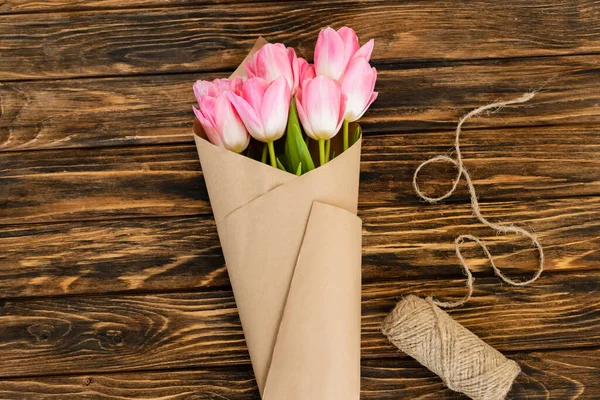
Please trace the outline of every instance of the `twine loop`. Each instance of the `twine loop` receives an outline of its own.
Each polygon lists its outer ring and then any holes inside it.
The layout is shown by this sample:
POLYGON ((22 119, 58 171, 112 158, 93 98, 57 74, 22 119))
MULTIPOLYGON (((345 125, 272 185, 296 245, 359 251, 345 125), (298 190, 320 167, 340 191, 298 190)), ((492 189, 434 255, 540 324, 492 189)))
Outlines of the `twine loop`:
POLYGON ((467 240, 475 242, 482 249, 489 261, 496 275, 506 283, 515 286, 526 286, 536 281, 543 272, 545 258, 542 246, 536 234, 517 226, 491 222, 482 215, 476 191, 470 176, 464 165, 462 154, 460 148, 460 137, 462 126, 469 119, 491 109, 499 109, 508 105, 527 102, 535 96, 535 92, 530 92, 512 100, 495 102, 473 110, 460 119, 456 129, 454 146, 456 158, 452 158, 446 155, 438 155, 420 164, 413 175, 413 186, 418 196, 428 203, 435 204, 449 197, 455 192, 462 177, 464 177, 470 196, 471 207, 474 215, 481 223, 501 233, 512 233, 529 238, 539 254, 539 261, 538 268, 531 279, 523 281, 516 281, 504 275, 496 265, 493 257, 485 243, 475 236, 468 234, 459 235, 454 242, 456 255, 467 277, 467 293, 462 300, 445 302, 430 298, 432 302, 440 307, 447 308, 457 307, 465 304, 472 297, 474 278, 462 254, 460 246, 467 240), (444 194, 438 197, 432 197, 425 194, 418 185, 418 175, 424 166, 437 162, 444 162, 454 165, 457 170, 457 175, 453 182, 452 187, 444 194))

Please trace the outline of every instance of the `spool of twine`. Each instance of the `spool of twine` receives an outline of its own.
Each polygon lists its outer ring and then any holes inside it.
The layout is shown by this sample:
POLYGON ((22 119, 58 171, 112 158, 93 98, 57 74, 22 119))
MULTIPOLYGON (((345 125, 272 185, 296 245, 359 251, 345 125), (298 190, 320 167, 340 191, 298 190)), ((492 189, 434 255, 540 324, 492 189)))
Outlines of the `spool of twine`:
POLYGON ((382 325, 382 331, 394 345, 418 361, 443 379, 444 383, 451 389, 463 393, 475 400, 497 400, 504 399, 520 370, 516 362, 508 359, 453 319, 445 312, 435 305, 431 299, 426 300, 415 296, 409 295, 398 303, 392 312, 387 316, 382 325))
POLYGON ((413 179, 413 186, 417 194, 425 201, 433 204, 448 198, 453 194, 462 178, 464 178, 470 195, 471 206, 474 216, 483 224, 501 233, 512 233, 529 238, 539 254, 539 262, 537 270, 531 279, 523 281, 515 281, 504 275, 496 265, 489 250, 483 241, 472 235, 464 234, 457 237, 455 241, 455 251, 459 261, 467 277, 467 293, 463 299, 456 301, 439 301, 430 297, 425 300, 412 295, 402 299, 382 323, 382 331, 394 345, 417 360, 430 370, 440 376, 450 389, 463 393, 475 400, 503 400, 520 370, 516 362, 509 360, 500 353, 454 320, 439 307, 447 308, 460 306, 466 303, 473 293, 474 278, 461 252, 460 245, 466 240, 473 241, 479 245, 488 259, 496 275, 505 282, 514 286, 525 286, 537 280, 543 272, 544 262, 543 247, 535 234, 517 226, 491 222, 482 215, 474 185, 464 165, 459 142, 462 126, 468 119, 488 110, 501 108, 508 105, 526 102, 535 96, 535 93, 528 93, 514 100, 496 102, 477 108, 461 118, 456 129, 454 146, 456 158, 445 155, 438 155, 424 162, 416 169, 413 179), (417 182, 418 174, 424 166, 436 162, 445 162, 454 165, 457 170, 457 176, 450 190, 442 196, 432 197, 425 194, 420 188, 417 182))

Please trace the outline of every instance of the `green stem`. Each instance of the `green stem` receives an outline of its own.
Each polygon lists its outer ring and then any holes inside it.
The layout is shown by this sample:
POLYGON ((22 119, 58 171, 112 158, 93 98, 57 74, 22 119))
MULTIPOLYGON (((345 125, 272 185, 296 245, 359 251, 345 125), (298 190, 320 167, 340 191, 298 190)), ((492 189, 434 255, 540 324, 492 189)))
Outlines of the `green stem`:
POLYGON ((267 146, 269 151, 270 158, 272 167, 277 168, 277 163, 275 154, 274 143, 272 142, 267 142, 267 146))
POLYGON ((326 163, 325 154, 325 140, 321 139, 318 140, 319 146, 320 164, 321 166, 325 164, 326 163))
POLYGON ((345 151, 347 150, 349 146, 348 133, 348 124, 349 124, 347 120, 344 120, 343 123, 343 151, 345 151))
POLYGON ((325 145, 325 161, 328 162, 329 162, 331 149, 331 139, 327 139, 325 145))
POLYGON ((268 151, 267 146, 267 144, 265 143, 262 151, 261 162, 266 164, 267 160, 268 151))

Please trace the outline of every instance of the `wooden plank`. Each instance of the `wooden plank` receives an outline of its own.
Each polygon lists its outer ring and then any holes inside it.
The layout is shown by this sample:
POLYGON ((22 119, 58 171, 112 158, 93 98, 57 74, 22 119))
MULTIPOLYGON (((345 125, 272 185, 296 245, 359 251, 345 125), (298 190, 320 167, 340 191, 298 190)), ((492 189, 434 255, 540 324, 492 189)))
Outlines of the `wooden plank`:
POLYGON ((190 289, 210 290, 214 288, 227 288, 229 283, 214 221, 207 217, 185 218, 133 219, 126 220, 56 224, 46 225, 40 224, 3 227, 0 232, 0 298, 102 293, 106 292, 190 289))
MULTIPOLYGON (((0 157, 0 225, 60 221, 211 214, 210 207, 195 147, 190 145, 113 148, 94 150, 55 150, 39 152, 9 152, 0 157)), ((598 151, 600 147, 600 132, 595 125, 503 129, 498 131, 470 131, 463 136, 462 145, 466 166, 471 172, 482 201, 549 198, 600 194, 600 184, 598 151)), ((449 152, 453 143, 453 132, 421 134, 373 136, 366 137, 364 142, 360 202, 361 206, 395 206, 399 201, 415 203, 419 201, 411 185, 413 172, 421 162, 435 155, 449 152)), ((441 164, 425 169, 421 181, 422 189, 430 193, 441 193, 449 187, 455 172, 449 165, 441 164)), ((451 201, 466 201, 466 189, 462 186, 451 201)))
MULTIPOLYGON (((46 0, 43 2, 28 0, 5 0, 0 5, 0 14, 35 13, 88 11, 100 9, 104 10, 119 9, 125 8, 129 9, 133 8, 152 7, 187 6, 197 7, 218 4, 239 3, 239 1, 233 0, 129 0, 126 2, 115 0, 46 0)), ((244 3, 254 3, 274 1, 275 0, 244 0, 244 3)))
MULTIPOLYGON (((571 56, 567 57, 419 64, 385 65, 379 69, 377 89, 381 95, 362 121, 366 133, 411 132, 429 130, 453 129, 460 116, 473 109, 498 99, 510 99, 533 89, 544 89, 527 104, 503 109, 501 113, 483 115, 468 123, 465 128, 546 125, 600 122, 600 56, 571 56)), ((100 79, 86 79, 0 83, 2 110, 0 118, 0 150, 23 150, 57 148, 113 146, 166 143, 191 143, 190 127, 193 116, 191 108, 195 101, 190 87, 196 79, 209 79, 228 76, 227 72, 201 74, 191 74, 100 79)))
POLYGON ((9 15, 3 16, 0 32, 2 38, 0 80, 31 79, 59 77, 88 76, 232 69, 244 58, 257 36, 262 35, 271 41, 280 41, 297 48, 304 54, 312 53, 318 30, 328 25, 354 27, 362 38, 374 38, 379 45, 373 56, 376 61, 498 58, 566 54, 598 53, 600 49, 600 8, 595 0, 571 0, 549 4, 543 0, 476 3, 451 3, 441 0, 424 3, 418 0, 399 3, 391 1, 337 3, 333 4, 300 2, 284 3, 268 3, 260 7, 250 4, 219 5, 202 7, 78 12, 72 13, 9 15))
MULTIPOLYGON (((35 300, 6 300, 0 310, 0 377, 10 377, 51 374, 96 373, 114 371, 159 370, 216 365, 222 366, 248 363, 248 356, 233 297, 229 291, 217 292, 192 292, 122 296, 118 295, 50 298, 35 300)), ((455 319, 500 351, 532 351, 542 349, 561 349, 596 346, 600 337, 600 274, 594 273, 546 275, 532 287, 520 288, 502 286, 496 278, 484 278, 477 281, 474 296, 466 306, 450 312, 455 319)), ((436 295, 449 298, 459 298, 465 293, 464 279, 456 280, 421 280, 363 285, 363 358, 370 359, 399 357, 398 352, 379 331, 380 323, 401 296, 411 293, 419 295, 436 295)))
MULTIPOLYGON (((13 400, 31 398, 59 398, 63 400, 77 400, 84 396, 96 399, 142 399, 155 398, 184 399, 211 400, 217 398, 233 398, 241 400, 260 400, 250 365, 241 365, 234 368, 217 368, 164 372, 122 373, 4 379, 0 381, 0 394, 4 400, 13 400)), ((508 355, 522 366, 523 372, 518 378, 507 398, 515 400, 520 399, 536 400, 595 399, 600 393, 600 383, 598 379, 600 360, 600 350, 590 350, 551 351, 540 353, 517 353, 508 355)), ((439 399, 467 399, 444 387, 440 379, 411 359, 399 358, 391 360, 367 360, 362 363, 362 399, 380 400, 405 398, 416 399, 432 398, 439 399)))
POLYGON ((97 400, 159 399, 180 400, 213 400, 224 399, 247 400, 260 400, 251 366, 246 365, 233 368, 219 368, 199 369, 187 371, 98 374, 74 376, 56 376, 0 380, 0 397, 5 400, 55 399, 68 400, 92 399, 97 400))
MULTIPOLYGON (((506 398, 510 399, 537 400, 597 399, 600 394, 600 381, 598 377, 600 373, 600 350, 587 350, 554 351, 535 353, 522 353, 508 354, 508 357, 517 361, 523 369, 506 398)), ((362 365, 362 392, 361 399, 383 400, 410 399, 469 399, 446 388, 440 379, 412 360, 394 359, 396 360, 365 360, 362 365)))
MULTIPOLYGON (((0 230, 0 298, 70 295, 129 291, 229 289, 229 283, 213 219, 206 217, 160 218, 6 226, 0 230)), ((508 275, 526 277, 531 275, 537 264, 537 254, 526 240, 508 236, 499 236, 477 222, 466 205, 419 205, 412 206, 360 209, 360 216, 363 220, 363 283, 410 279, 461 278, 462 272, 453 252, 453 241, 458 234, 469 233, 477 235, 487 242, 499 265, 508 275)), ((545 247, 547 272, 600 271, 600 237, 598 233, 600 222, 600 197, 528 202, 496 202, 483 204, 483 212, 493 220, 504 220, 537 231, 545 247)), ((464 243, 464 253, 477 277, 492 276, 491 268, 481 252, 473 245, 464 243)))

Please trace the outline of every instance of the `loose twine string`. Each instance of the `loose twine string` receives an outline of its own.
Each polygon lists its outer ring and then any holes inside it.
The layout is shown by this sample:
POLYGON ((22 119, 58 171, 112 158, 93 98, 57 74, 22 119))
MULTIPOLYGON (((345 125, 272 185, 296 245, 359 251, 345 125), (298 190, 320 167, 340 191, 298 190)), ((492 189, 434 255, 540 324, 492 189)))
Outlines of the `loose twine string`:
POLYGON ((460 247, 466 240, 471 240, 479 245, 488 259, 496 275, 505 282, 514 286, 526 286, 537 280, 543 272, 545 258, 542 246, 536 234, 516 226, 491 222, 482 215, 475 188, 470 176, 464 165, 462 154, 460 148, 460 137, 462 126, 469 119, 491 109, 499 109, 505 106, 527 102, 535 96, 535 92, 529 92, 516 99, 491 103, 473 110, 460 119, 456 129, 454 146, 457 159, 444 155, 438 155, 420 164, 415 171, 413 178, 413 186, 418 196, 428 203, 435 204, 451 196, 456 190, 462 175, 465 179, 470 195, 471 208, 474 214, 481 223, 501 233, 513 233, 529 238, 539 254, 539 264, 537 270, 531 279, 523 281, 516 281, 504 275, 496 265, 494 259, 485 243, 475 236, 468 234, 461 234, 454 241, 456 255, 467 277, 467 293, 462 300, 445 302, 434 299, 430 300, 441 308, 451 308, 463 305, 471 298, 473 291, 474 278, 462 254, 460 247), (450 190, 438 197, 431 197, 425 194, 420 188, 417 181, 419 172, 427 165, 436 162, 446 162, 454 165, 457 169, 457 175, 450 190))
POLYGON ((513 233, 529 238, 539 253, 539 267, 531 279, 524 281, 516 281, 507 277, 498 269, 490 252, 485 243, 475 236, 467 234, 460 235, 454 240, 456 254, 467 277, 468 292, 462 300, 451 302, 442 302, 429 297, 425 299, 410 295, 401 300, 385 319, 381 327, 382 331, 394 345, 438 375, 450 389, 463 393, 476 400, 500 400, 505 398, 520 370, 516 362, 508 359, 453 319, 439 307, 447 308, 460 306, 466 303, 472 295, 474 278, 461 252, 460 246, 467 240, 473 241, 479 245, 489 260, 495 273, 505 282, 514 286, 525 286, 537 280, 543 271, 544 261, 543 248, 535 234, 519 227, 490 222, 482 215, 474 185, 464 165, 459 142, 462 125, 471 118, 488 110, 526 102, 534 97, 536 93, 528 93, 514 100, 495 102, 475 109, 460 119, 456 129, 455 143, 456 159, 441 154, 424 162, 416 169, 413 179, 413 185, 417 194, 428 203, 436 203, 451 196, 458 186, 461 176, 465 179, 469 191, 473 213, 481 223, 501 233, 513 233), (421 191, 417 182, 419 173, 423 167, 434 162, 447 162, 457 167, 457 176, 451 189, 440 197, 430 197, 421 191))

